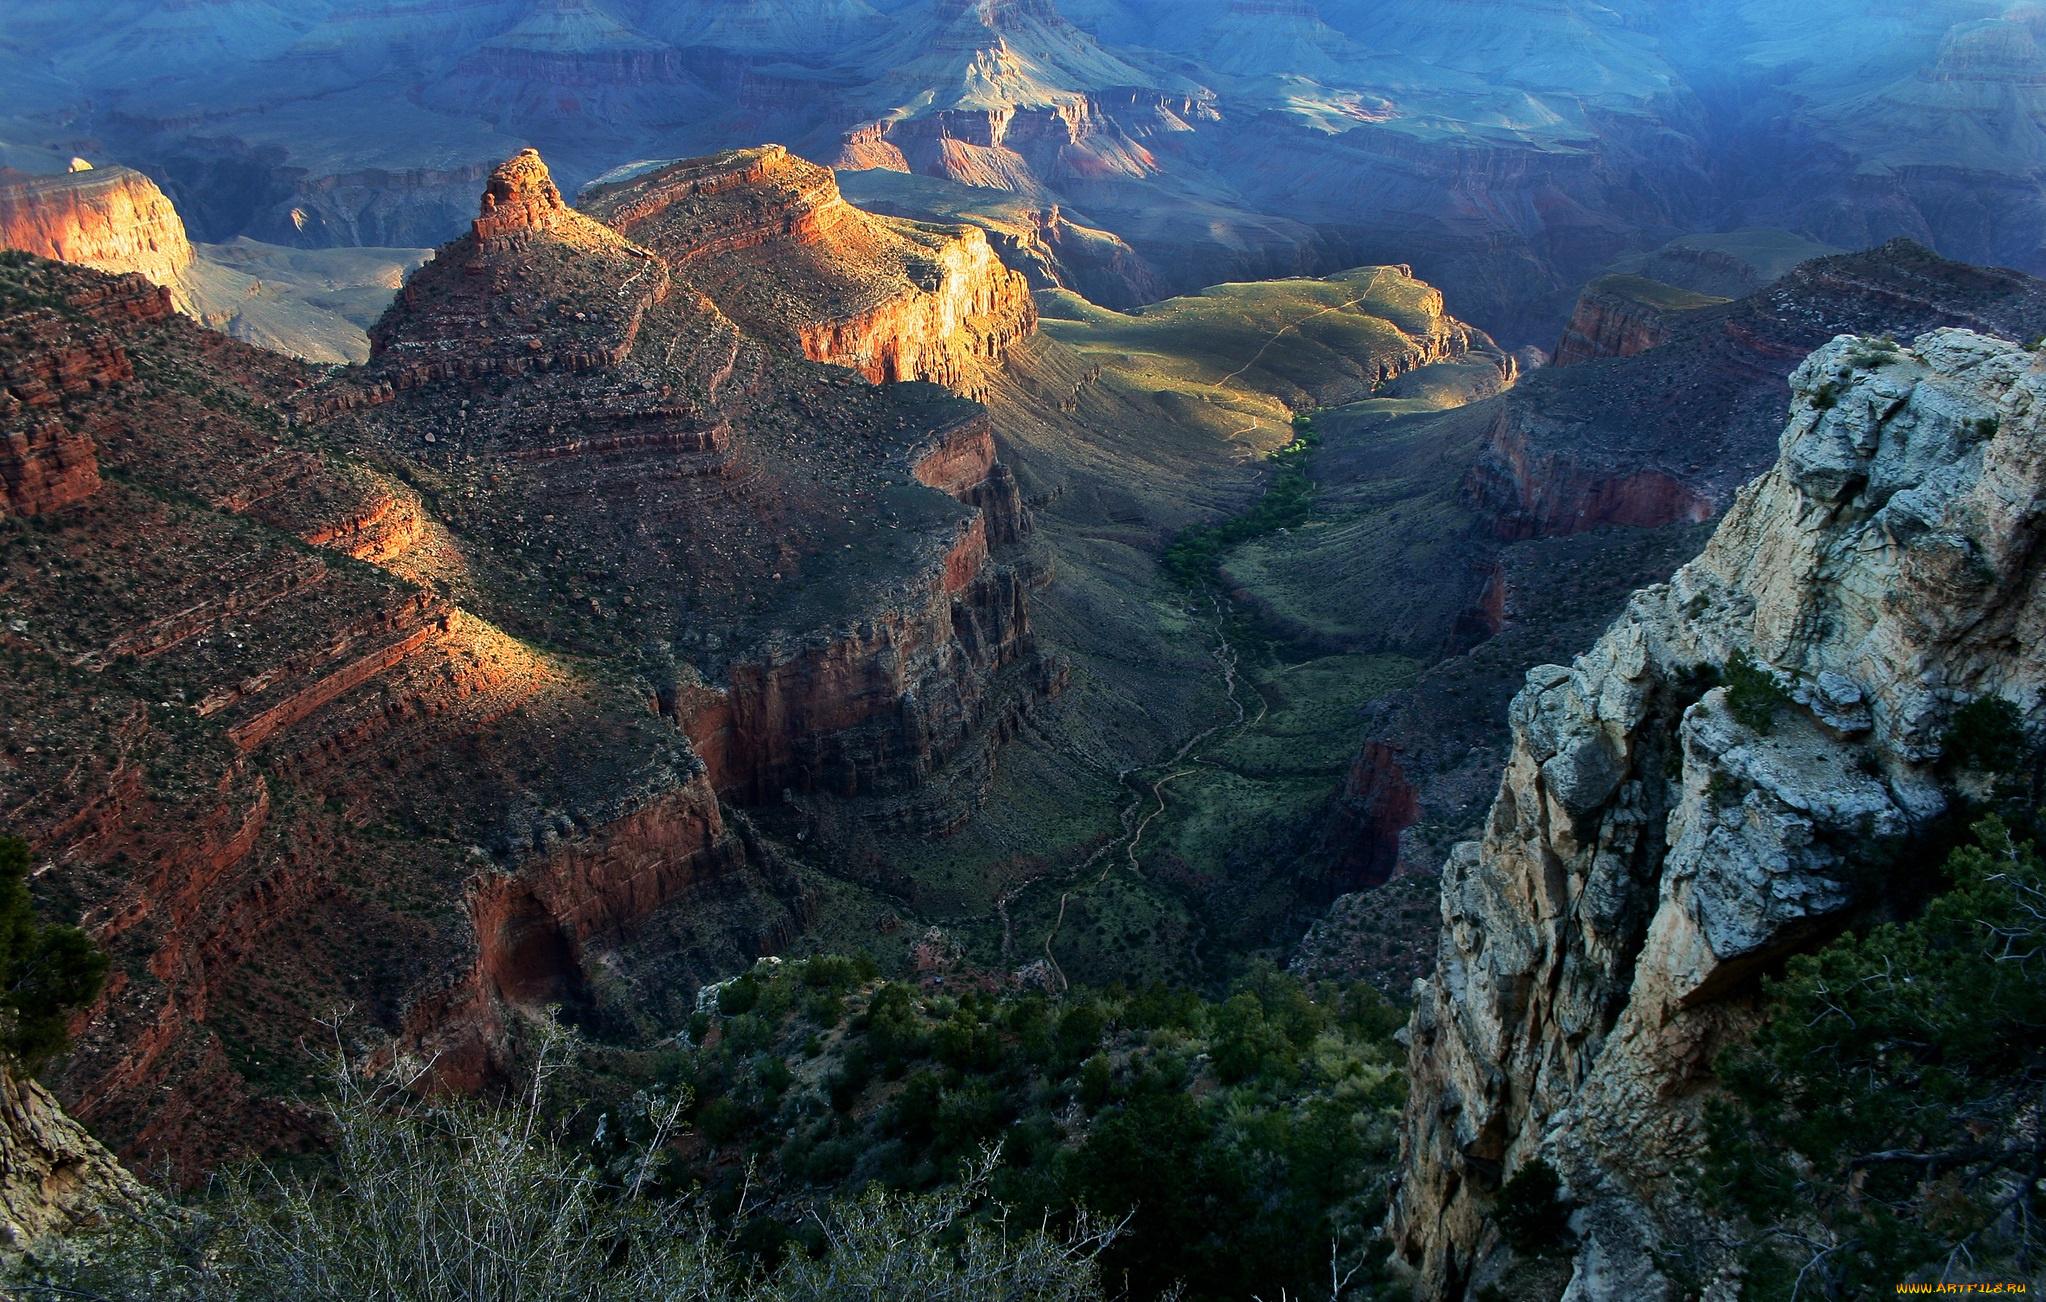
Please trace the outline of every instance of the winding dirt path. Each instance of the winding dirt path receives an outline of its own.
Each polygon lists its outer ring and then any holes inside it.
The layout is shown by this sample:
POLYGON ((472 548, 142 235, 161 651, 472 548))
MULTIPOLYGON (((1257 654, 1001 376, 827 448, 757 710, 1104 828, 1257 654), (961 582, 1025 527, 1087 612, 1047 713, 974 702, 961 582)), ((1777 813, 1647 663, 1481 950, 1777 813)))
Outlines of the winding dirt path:
MULTIPOLYGON (((1318 310, 1282 327, 1270 335, 1252 357, 1237 369, 1206 387, 1221 389, 1256 365, 1270 348, 1283 336, 1324 315, 1344 310, 1368 300, 1385 268, 1374 269, 1371 279, 1359 295, 1345 302, 1318 310)), ((1252 418, 1252 424, 1235 431, 1229 436, 1232 440, 1259 428, 1269 417, 1252 418)))
MULTIPOLYGON (((1220 598, 1211 598, 1215 607, 1216 659, 1226 695, 1236 716, 1194 734, 1163 764, 1142 767, 1175 769, 1139 788, 1121 814, 1123 834, 1098 848, 1076 871, 1081 876, 1119 849, 1123 851, 1130 871, 1142 874, 1138 852, 1145 830, 1168 809, 1165 786, 1196 771, 1199 765, 1212 762, 1202 755, 1192 755, 1192 767, 1178 768, 1194 750, 1226 730, 1234 737, 1264 721, 1270 705, 1261 692, 1255 693, 1258 708, 1254 719, 1240 696, 1237 652, 1227 637, 1226 621, 1220 598), (1138 812, 1148 801, 1154 806, 1139 819, 1138 812)), ((1059 911, 1040 948, 1062 991, 1071 987, 1052 950, 1072 896, 1096 889, 1106 882, 1115 865, 1111 859, 1091 882, 1061 892, 1059 911)), ((1012 930, 1007 911, 1008 900, 1031 885, 1025 882, 998 900, 998 909, 1004 922, 1005 953, 1012 930)), ((1119 772, 1117 781, 1127 783, 1130 774, 1143 770, 1134 768, 1119 772)), ((1194 942, 1196 968, 1200 965, 1198 936, 1194 942)))

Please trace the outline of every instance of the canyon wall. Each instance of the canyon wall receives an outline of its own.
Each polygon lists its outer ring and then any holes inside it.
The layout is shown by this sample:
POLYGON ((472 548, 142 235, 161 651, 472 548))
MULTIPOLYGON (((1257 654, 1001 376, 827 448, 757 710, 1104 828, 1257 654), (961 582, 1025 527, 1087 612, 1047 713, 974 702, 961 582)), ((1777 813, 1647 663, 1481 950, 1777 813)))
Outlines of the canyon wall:
MULTIPOLYGON (((531 150, 494 173, 476 227, 414 276, 372 336, 377 355, 353 386, 352 419, 416 428, 402 454, 435 456, 451 393, 462 393, 469 453, 494 465, 485 489, 531 495, 498 547, 519 554, 544 535, 587 540, 587 527, 628 500, 666 535, 635 542, 604 589, 630 591, 640 571, 706 595, 685 636, 716 647, 662 671, 661 708, 690 738, 719 794, 748 804, 811 791, 882 800, 886 821, 955 822, 960 809, 904 815, 901 804, 975 737, 999 745, 1009 712, 1054 688, 1057 674, 1033 653, 1022 580, 995 552, 1019 542, 1028 525, 1013 479, 998 463, 986 409, 905 380, 938 380, 966 390, 1035 319, 1022 279, 1002 268, 979 231, 874 218, 845 203, 827 172, 772 146, 676 163, 586 192, 583 207, 618 228, 566 207, 531 150), (889 491, 861 508, 899 524, 894 487, 924 487, 904 553, 871 572, 857 534, 874 523, 844 503, 811 502, 813 476, 889 491), (736 581, 775 585, 766 620, 721 588, 736 581), (831 553, 807 538, 836 517, 838 575, 809 575, 831 553), (766 513, 785 520, 773 536, 739 541, 766 513), (853 382, 799 359, 850 366, 867 377, 853 382), (779 427, 796 413, 812 426, 793 444, 779 427), (517 383, 503 395, 479 387, 493 375, 517 383), (815 584, 838 594, 828 603, 804 599, 815 584), (821 432, 849 419, 866 423, 837 437, 821 432)), ((506 601, 504 619, 531 618, 532 603, 506 601)))
MULTIPOLYGON (((0 538, 0 670, 10 705, 0 745, 0 795, 35 852, 40 902, 73 914, 117 963, 52 1089, 129 1161, 191 1179, 222 1158, 304 1138, 308 1118, 279 1093, 324 1007, 354 1006, 351 1046, 446 1054, 451 1084, 473 1084, 508 1065, 510 1029, 559 994, 584 995, 588 970, 644 917, 709 893, 761 897, 760 916, 791 909, 796 887, 747 876, 745 856, 686 741, 638 690, 595 681, 408 579, 450 556, 450 538, 423 498, 286 417, 312 386, 313 371, 193 325, 154 284, 30 258, 0 268, 0 433, 30 456, 0 461, 8 513, 35 511, 38 523, 0 538)), ((722 965, 750 957, 740 937, 708 960, 722 965)))
POLYGON ((1465 477, 1464 494, 1500 538, 1523 539, 1586 531, 1613 524, 1644 526, 1708 519, 1727 506, 1736 488, 1769 463, 1787 375, 1809 351, 1840 330, 1909 334, 1948 324, 2028 338, 2046 321, 2046 286, 2017 272, 1950 262, 1909 241, 1899 240, 1866 252, 1804 261, 1768 288, 1738 300, 1720 303, 1631 277, 1621 278, 1628 297, 1681 306, 1660 313, 1656 347, 1629 352, 1640 318, 1601 345, 1586 337, 1581 354, 1611 345, 1616 354, 1542 369, 1490 404, 1485 447, 1465 477))
POLYGON ((907 221, 865 213, 844 201, 832 173, 773 145, 687 161, 587 191, 580 202, 588 212, 662 256, 745 329, 794 348, 812 360, 847 366, 876 384, 913 379, 938 383, 972 397, 985 396, 987 369, 998 364, 1005 349, 1035 329, 1035 309, 1025 277, 1003 265, 980 227, 907 221))
POLYGON ((184 275, 195 257, 182 220, 169 199, 150 178, 125 167, 109 166, 60 175, 28 175, 0 171, 0 246, 115 273, 132 272, 180 292, 184 275))
POLYGON ((1677 314, 1721 303, 1728 300, 1694 293, 1637 276, 1608 274, 1594 281, 1582 291, 1553 357, 1553 365, 1561 367, 1605 357, 1626 357, 1665 342, 1670 336, 1670 319, 1677 314))
POLYGON ((1719 1296, 1738 1278, 1729 1243, 1681 1177, 1698 1156, 1714 1049, 1754 1023, 1753 978, 1880 906, 1887 890, 1879 852, 1939 817, 1951 800, 1937 776, 1941 732, 1957 705, 1997 695, 2036 715, 2046 675, 2038 525, 2046 490, 2046 366, 2022 347, 1959 329, 1936 329, 1905 348, 1844 336, 1818 350, 1793 374, 1791 414, 1775 468, 1742 490, 1703 554, 1666 583, 1641 590, 1597 644, 1572 664, 1535 668, 1511 707, 1512 749, 1481 839, 1456 846, 1443 875, 1440 955, 1408 1029, 1413 1086, 1391 1233, 1429 1298, 1462 1298, 1510 1281, 1514 1264, 1490 1216, 1502 1181, 1537 1156, 1562 1173, 1579 1235, 1569 1299, 1677 1299, 1661 1263, 1679 1258, 1719 1296), (1772 728, 1747 727, 1697 674, 1748 652, 1787 694, 1772 728))
MULTIPOLYGON (((39 519, 0 538, 0 667, 11 707, 0 742, 0 797, 38 857, 37 888, 118 960, 54 1090, 127 1159, 192 1179, 219 1160, 306 1138, 310 1120, 290 1099, 304 1036, 329 1006, 355 1006, 351 1049, 431 1059, 444 1086, 476 1089, 509 1068, 529 1016, 624 1018, 651 1034, 685 1016, 694 981, 787 938, 806 909, 803 890, 723 803, 828 793, 871 823, 925 834, 954 827, 984 794, 996 751, 1062 675, 1031 638, 1026 574, 1011 553, 1030 525, 983 408, 929 383, 876 384, 805 355, 800 326, 853 316, 718 288, 777 331, 763 339, 738 322, 683 270, 567 204, 530 150, 493 171, 470 231, 414 274, 373 334, 374 357, 360 368, 320 372, 196 327, 157 285, 24 256, 0 263, 0 512, 39 519), (600 978, 623 967, 647 980, 630 1002, 600 978)), ((763 214, 766 265, 796 246, 881 312, 864 339, 899 329, 902 365, 951 379, 934 357, 987 366, 1030 320, 1027 293, 975 233, 865 217, 805 165, 825 218, 794 244, 776 184, 736 175, 717 201, 763 214)))

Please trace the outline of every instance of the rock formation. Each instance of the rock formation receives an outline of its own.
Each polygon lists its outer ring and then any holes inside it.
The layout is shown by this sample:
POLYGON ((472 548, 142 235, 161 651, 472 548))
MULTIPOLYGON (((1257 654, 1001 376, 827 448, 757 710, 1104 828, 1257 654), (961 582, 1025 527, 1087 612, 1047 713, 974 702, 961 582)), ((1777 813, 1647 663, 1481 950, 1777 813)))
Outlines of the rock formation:
POLYGON ((1560 367, 1604 357, 1627 357, 1655 346, 1669 338, 1670 319, 1677 314, 1722 303, 1727 300, 1694 293, 1639 276, 1608 275, 1591 282, 1581 294, 1551 364, 1560 367))
POLYGON ((525 1019, 545 1006, 657 1027, 687 1015, 693 980, 781 942, 806 914, 804 891, 724 803, 827 790, 879 826, 943 831, 979 800, 996 750, 1061 675, 1032 642, 1025 576, 1006 559, 1030 527, 981 407, 929 384, 876 385, 740 329, 680 268, 564 203, 535 154, 499 167, 472 230, 415 273, 376 331, 369 364, 327 377, 192 325, 146 282, 25 258, 0 266, 7 512, 38 512, 39 527, 0 539, 6 616, 0 654, 10 705, 0 776, 11 824, 39 854, 37 889, 72 912, 119 962, 55 1091, 129 1158, 191 1174, 233 1153, 292 1140, 308 1123, 285 1099, 311 1017, 351 1003, 360 1047, 432 1057, 448 1085, 474 1087, 506 1068, 525 1019), (618 1005, 598 975, 621 972, 649 994, 618 1005))
MULTIPOLYGON (((2029 276, 1946 261, 1905 240, 1879 249, 1804 262, 1770 288, 1729 304, 1690 307, 1663 318, 1661 347, 1599 363, 1545 368, 1498 400, 1485 452, 1467 479, 1467 490, 1502 537, 1523 538, 1582 531, 1610 524, 1648 525, 1709 518, 1727 505, 1736 487, 1766 466, 1787 374, 1808 351, 1842 328, 1910 334, 1940 325, 1962 325, 2022 335, 2046 309, 2046 292, 2029 276)), ((1682 291, 1653 291, 1662 302, 1689 303, 1682 291)))
POLYGON ((336 363, 363 359, 368 348, 360 322, 380 311, 379 293, 387 295, 424 250, 290 250, 241 238, 226 246, 190 243, 182 218, 167 196, 146 176, 122 167, 95 168, 81 161, 68 173, 28 174, 0 169, 0 246, 117 273, 134 272, 169 290, 177 309, 235 337, 309 360, 336 363))
POLYGON ((135 272, 158 284, 178 289, 195 256, 179 213, 152 180, 126 167, 107 166, 57 175, 30 175, 0 171, 0 246, 115 273, 135 272))
POLYGON ((1739 298, 1785 276, 1798 265, 1816 258, 1839 255, 1847 250, 1812 241, 1788 231, 1764 228, 1748 228, 1729 232, 1681 237, 1658 249, 1621 258, 1607 268, 1607 274, 1640 277, 1709 297, 1739 298))
MULTIPOLYGON (((982 410, 915 385, 889 398, 856 380, 850 392, 819 375, 792 371, 763 345, 873 373, 873 379, 941 379, 967 389, 1034 320, 1026 290, 973 229, 935 229, 870 217, 843 203, 828 174, 773 147, 663 168, 601 189, 586 199, 617 231, 552 200, 543 166, 523 154, 494 175, 485 218, 415 278, 373 337, 379 351, 367 377, 400 393, 430 389, 373 418, 432 429, 445 419, 446 385, 464 388, 489 375, 533 376, 531 388, 497 399, 478 394, 460 442, 470 456, 489 450, 522 468, 511 480, 491 476, 496 494, 535 494, 514 552, 533 543, 533 534, 584 534, 592 522, 580 513, 623 491, 640 500, 664 533, 638 545, 614 581, 595 590, 686 591, 693 616, 678 632, 701 648, 695 666, 663 687, 664 709, 686 730, 720 792, 745 801, 771 798, 786 788, 907 797, 990 716, 1008 708, 990 676, 1033 661, 1020 586, 989 550, 1016 542, 1025 525, 982 410), (755 610, 754 584, 834 590, 849 604, 839 629, 782 622, 818 618, 778 600, 755 610), (850 456, 813 436, 787 447, 758 440, 792 410, 859 440, 850 456), (849 499, 822 522, 803 508, 815 474, 849 499), (573 437, 556 433, 557 411, 590 413, 573 437), (874 516, 919 531, 880 544, 874 516), (911 483, 947 496, 892 491, 911 483)), ((446 454, 425 447, 426 436, 407 455, 446 454)))
POLYGON ((1634 587, 1663 580, 1703 544, 1698 519, 1716 516, 1740 482, 1772 464, 1791 370, 1842 327, 1877 335, 1960 325, 2028 340, 2046 328, 2046 287, 2021 274, 1950 264, 1902 241, 1878 250, 1805 262, 1759 294, 1678 317, 1668 342, 1641 354, 1534 371, 1504 395, 1440 414, 1368 419, 1338 412, 1319 417, 1321 508, 1337 524, 1313 550, 1293 542, 1299 575, 1284 592, 1287 610, 1330 609, 1360 628, 1408 632, 1399 649, 1435 661, 1413 685, 1367 705, 1351 783, 1334 808, 1325 843, 1343 871, 1437 874, 1455 843, 1477 836, 1508 749, 1506 705, 1529 667, 1574 654, 1623 608, 1634 587), (1460 502, 1427 505, 1425 466, 1466 467, 1460 502), (1389 589, 1360 584, 1354 539, 1371 539, 1373 566, 1396 565, 1407 579, 1389 589), (1394 484, 1415 484, 1413 506, 1383 506, 1394 484), (1343 514, 1353 499, 1384 513, 1349 522, 1343 514), (1414 530, 1409 518, 1451 522, 1414 530))
POLYGON ((48 1235, 68 1231, 113 1209, 139 1204, 149 1196, 135 1178, 82 1126, 66 1114, 53 1096, 33 1079, 18 1078, 12 1071, 0 1066, 0 1254, 18 1253, 48 1235))
POLYGON ((875 216, 844 202, 830 171, 770 146, 667 167, 586 193, 582 201, 590 212, 666 258, 737 322, 759 336, 792 345, 812 360, 848 366, 875 383, 924 379, 976 397, 986 393, 985 369, 998 363, 1005 348, 1034 329, 1036 316, 1026 281, 1002 264, 979 227, 934 225, 875 216))
POLYGON ((1413 1090, 1392 1232, 1427 1296, 1461 1298, 1508 1279, 1511 1263, 1488 1216, 1502 1179, 1538 1155, 1563 1173, 1580 1235, 1569 1298, 1677 1298, 1663 1263, 1680 1260, 1693 1279, 1731 1281, 1729 1251, 1681 1177, 1697 1150, 1714 1049, 1752 1024, 1755 976, 1854 921, 1880 915, 1890 888, 1880 851, 1930 824, 1950 803, 1937 771, 1941 729, 1959 704, 1999 695, 2036 714, 2042 685, 2039 503, 2046 498, 2046 366, 2019 346, 1959 329, 1939 329, 1904 350, 1883 340, 1843 335, 1810 356, 1793 374, 1791 416, 1774 469, 1742 491, 1703 554, 1667 583, 1641 590, 1596 646, 1572 663, 1534 669, 1512 706, 1513 748, 1481 840, 1457 846, 1443 875, 1441 955, 1410 1025, 1413 1090), (1771 728, 1744 725, 1698 674, 1748 652, 1785 693, 1771 728))
POLYGON ((713 97, 685 69, 675 48, 635 31, 587 0, 543 0, 510 29, 488 37, 425 96, 429 104, 466 113, 480 112, 496 125, 512 130, 540 125, 552 140, 577 137, 585 147, 607 139, 633 139, 636 124, 668 125, 714 107, 713 97))
POLYGON ((783 139, 809 158, 967 183, 991 210, 1017 202, 1065 216, 1078 253, 1130 252, 1115 280, 1151 298, 1220 282, 1406 261, 1508 347, 1552 343, 1579 287, 1615 261, 1683 233, 1772 225, 1848 248, 1905 236, 1968 260, 2039 269, 2042 224, 2038 17, 2030 7, 1941 0, 1871 10, 1850 0, 1739 8, 1523 0, 1142 4, 1038 0, 677 4, 661 0, 403 0, 311 6, 36 4, 16 13, 0 118, 69 124, 0 149, 97 150, 164 179, 198 238, 218 243, 239 235, 300 246, 436 244, 463 229, 476 185, 496 161, 528 143, 545 148, 570 189, 626 160, 707 152, 738 140, 783 139), (374 132, 333 131, 348 121, 377 122, 374 132))

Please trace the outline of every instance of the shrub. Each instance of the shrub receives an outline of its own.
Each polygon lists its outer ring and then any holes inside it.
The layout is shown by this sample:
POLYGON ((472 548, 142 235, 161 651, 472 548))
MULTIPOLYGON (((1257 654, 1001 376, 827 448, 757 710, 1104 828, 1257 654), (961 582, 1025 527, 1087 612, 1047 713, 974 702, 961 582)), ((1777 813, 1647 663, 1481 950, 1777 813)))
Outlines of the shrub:
POLYGON ((727 983, 718 993, 717 1000, 720 1012, 728 1016, 748 1013, 757 1005, 760 995, 760 984, 750 971, 727 983))
POLYGON ((1295 439, 1269 457, 1277 473, 1259 500, 1248 509, 1220 523, 1186 529, 1170 544, 1159 566, 1169 579, 1183 587, 1197 589, 1212 584, 1218 577, 1217 569, 1221 556, 1235 545, 1306 523, 1310 519, 1314 486, 1308 472, 1309 461, 1319 440, 1309 419, 1295 418, 1295 439))
POLYGON ((909 986, 899 983, 890 983, 877 987, 861 1020, 869 1043, 889 1074, 898 1073, 905 1062, 924 1053, 927 1045, 922 1019, 917 1009, 913 992, 909 986))
POLYGON ((1110 1100, 1113 1090, 1113 1070, 1111 1060, 1105 1055, 1097 1053, 1086 1060, 1082 1067, 1079 1079, 1079 1098, 1091 1110, 1099 1109, 1110 1100))
POLYGON ((1055 1039, 1060 1058, 1069 1063, 1076 1063, 1085 1059, 1098 1045, 1108 1021, 1099 1008, 1090 1003, 1084 1003, 1067 1010, 1059 1019, 1055 1039))
POLYGON ((1862 340, 1848 352, 1845 359, 1851 367, 1866 369, 1874 369, 1901 359, 1901 352, 1895 341, 1886 336, 1871 340, 1862 340))
POLYGON ((1268 1021, 1261 1003, 1255 994, 1246 991, 1233 996, 1215 1014, 1210 1057, 1217 1076, 1226 1083, 1236 1083, 1254 1076, 1281 1071, 1290 1063, 1290 1043, 1281 1027, 1268 1021))
POLYGON ((795 1237, 754 1220, 722 1226, 693 1198, 652 1198, 647 1174, 670 1140, 681 1108, 671 1104, 636 1167, 611 1183, 544 1128, 538 1102, 546 1073, 544 1058, 530 1089, 503 1106, 417 1098, 392 1082, 369 1086, 347 1063, 337 1062, 327 1118, 334 1160, 317 1174, 299 1176, 260 1166, 222 1178, 211 1200, 190 1210, 158 1205, 120 1224, 24 1258, 14 1269, 10 1296, 40 1302, 86 1297, 115 1302, 353 1302, 372 1297, 387 1302, 641 1302, 833 1302, 896 1296, 963 1302, 1090 1302, 1103 1296, 1097 1258, 1120 1228, 1082 1212, 1063 1233, 1012 1224, 987 1198, 996 1159, 985 1153, 958 1184, 930 1196, 904 1197, 876 1189, 857 1200, 830 1203, 814 1214, 822 1253, 780 1251, 795 1237))
POLYGON ((71 1013, 92 1003, 104 986, 110 962, 78 927, 44 924, 37 919, 27 885, 30 856, 26 841, 13 837, 0 838, 0 981, 0 1052, 31 1074, 68 1047, 68 1020, 71 1013))
POLYGON ((1507 1245, 1522 1256, 1539 1257, 1558 1255, 1568 1250, 1572 1237, 1568 1224, 1569 1209, 1561 1198, 1562 1182, 1558 1173, 1544 1159, 1536 1158, 1524 1163, 1502 1187, 1493 1216, 1507 1245))
POLYGON ((863 981, 873 979, 877 972, 873 959, 863 955, 857 959, 836 955, 826 955, 810 959, 801 966, 801 978, 807 986, 840 994, 847 992, 863 981))
POLYGON ((1953 768, 1986 772, 2009 772, 2023 765, 2026 754, 2026 740, 2021 712, 2015 704, 1999 696, 1983 696, 1957 709, 1941 738, 1944 763, 1953 768))
POLYGON ((1946 869, 1956 886, 1910 923, 1883 925, 1792 960, 1784 978, 1764 982, 1767 1018, 1748 1045, 1729 1046, 1716 1064, 1727 1095, 1708 1104, 1707 1192, 1754 1225, 1745 1297, 1872 1296, 1908 1279, 2021 1278, 2046 1252, 2037 1175, 2046 1163, 2046 1137, 2035 1121, 2046 1059, 2046 869, 2035 850, 1993 819, 1977 825, 1976 842, 1947 856, 1946 869))
POLYGON ((1757 662, 1743 649, 1734 653, 1727 663, 1722 677, 1728 688, 1727 701, 1729 709, 1737 721, 1756 732, 1766 734, 1771 730, 1778 710, 1789 698, 1768 668, 1757 662))
POLYGON ((1097 1256, 1118 1237, 1120 1226, 1081 1210, 1065 1233, 1056 1236, 1039 1227, 1012 1225, 1006 1212, 996 1207, 993 1215, 973 1215, 986 1197, 998 1159, 987 1153, 960 1184, 928 1195, 901 1196, 875 1189, 854 1201, 834 1202, 818 1220, 826 1249, 816 1258, 797 1252, 750 1294, 752 1302, 865 1302, 879 1298, 931 1299, 935 1302, 1091 1302, 1104 1296, 1097 1256))

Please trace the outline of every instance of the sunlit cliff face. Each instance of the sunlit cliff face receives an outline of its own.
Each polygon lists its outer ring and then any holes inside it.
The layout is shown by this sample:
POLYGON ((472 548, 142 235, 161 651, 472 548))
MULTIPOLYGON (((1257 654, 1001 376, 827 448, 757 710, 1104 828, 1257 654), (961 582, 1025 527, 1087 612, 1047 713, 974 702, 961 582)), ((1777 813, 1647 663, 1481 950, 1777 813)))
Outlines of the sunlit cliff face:
POLYGON ((974 187, 983 210, 1016 203, 1127 248, 1104 295, 1122 301, 1189 292, 1211 283, 1406 261, 1448 294, 1454 310, 1512 344, 1553 341, 1578 287, 1615 259, 1686 231, 1773 227, 1846 248, 1906 235, 1953 257, 2024 268, 2046 263, 2046 210, 2035 176, 2046 164, 2037 46, 2046 18, 2037 0, 1822 0, 1791 6, 1728 0, 947 0, 744 0, 345 0, 309 5, 26 0, 9 7, 9 51, 0 57, 0 160, 26 171, 60 171, 77 138, 162 181, 198 240, 246 236, 292 246, 433 246, 464 227, 478 180, 526 144, 544 147, 567 195, 618 165, 778 140, 799 156, 850 170, 880 169, 974 187), (8 123, 70 121, 65 139, 8 123))

